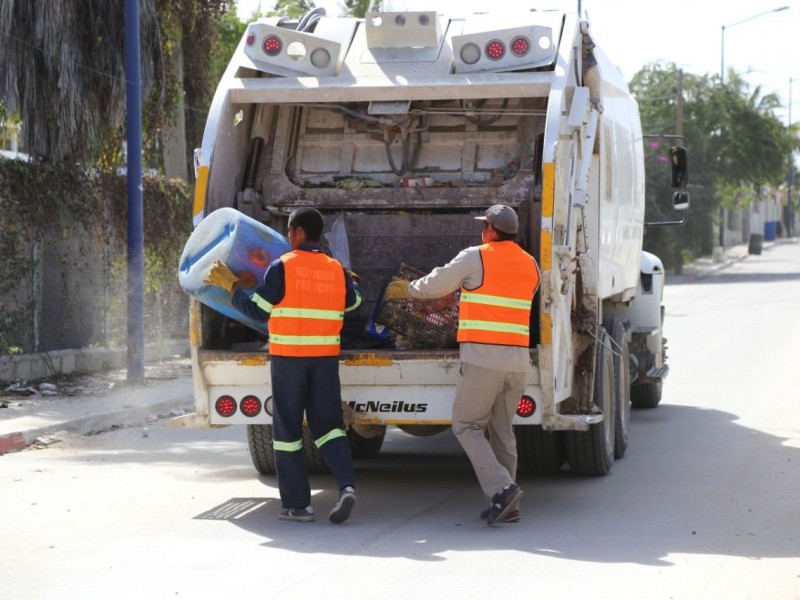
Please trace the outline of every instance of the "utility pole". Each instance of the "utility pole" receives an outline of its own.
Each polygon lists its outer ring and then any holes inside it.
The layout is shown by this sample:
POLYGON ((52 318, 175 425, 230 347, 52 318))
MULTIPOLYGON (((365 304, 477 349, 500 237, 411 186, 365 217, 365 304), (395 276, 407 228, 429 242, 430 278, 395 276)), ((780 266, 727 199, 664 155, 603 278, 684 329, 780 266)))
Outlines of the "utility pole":
POLYGON ((794 221, 792 193, 794 174, 794 148, 792 132, 792 88, 793 80, 790 76, 789 83, 788 110, 788 130, 790 141, 790 154, 789 169, 787 179, 787 237, 794 237, 794 221))
POLYGON ((126 102, 127 146, 127 193, 128 199, 127 244, 127 382, 140 384, 144 379, 144 302, 143 214, 142 172, 141 91, 139 4, 138 0, 125 0, 126 102))
POLYGON ((684 108, 683 85, 683 80, 684 74, 681 68, 679 69, 677 75, 677 86, 676 109, 676 134, 683 137, 684 119, 684 108))

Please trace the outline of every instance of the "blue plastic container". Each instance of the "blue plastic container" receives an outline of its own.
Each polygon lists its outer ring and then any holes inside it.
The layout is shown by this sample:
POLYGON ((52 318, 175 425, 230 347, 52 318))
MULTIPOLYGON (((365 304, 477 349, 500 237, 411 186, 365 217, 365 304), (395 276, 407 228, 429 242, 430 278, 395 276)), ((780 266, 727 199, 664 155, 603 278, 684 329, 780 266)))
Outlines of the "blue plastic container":
POLYGON ((184 248, 179 265, 179 282, 184 291, 207 306, 261 333, 266 331, 265 323, 251 319, 232 306, 229 293, 222 288, 204 283, 210 268, 215 260, 222 260, 241 280, 240 289, 251 295, 257 285, 261 283, 265 272, 269 264, 291 249, 288 240, 276 231, 232 208, 222 208, 213 212, 201 221, 192 233, 184 248))
POLYGON ((778 221, 765 221, 764 236, 764 241, 775 241, 777 237, 777 231, 778 221))

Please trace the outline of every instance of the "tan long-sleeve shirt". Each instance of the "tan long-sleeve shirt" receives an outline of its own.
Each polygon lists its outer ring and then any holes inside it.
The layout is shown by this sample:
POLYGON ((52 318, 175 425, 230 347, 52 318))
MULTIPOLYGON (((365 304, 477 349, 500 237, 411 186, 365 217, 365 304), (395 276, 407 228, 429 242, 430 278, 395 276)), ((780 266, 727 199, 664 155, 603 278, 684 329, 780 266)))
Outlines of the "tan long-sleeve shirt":
MULTIPOLYGON (((475 289, 483 283, 483 266, 478 245, 464 249, 446 265, 433 269, 429 274, 409 283, 409 295, 414 298, 429 299, 442 297, 458 289, 463 286, 467 289, 475 289)), ((530 363, 530 353, 528 348, 513 346, 473 343, 460 343, 460 358, 463 362, 486 368, 510 372, 526 372, 530 363)))

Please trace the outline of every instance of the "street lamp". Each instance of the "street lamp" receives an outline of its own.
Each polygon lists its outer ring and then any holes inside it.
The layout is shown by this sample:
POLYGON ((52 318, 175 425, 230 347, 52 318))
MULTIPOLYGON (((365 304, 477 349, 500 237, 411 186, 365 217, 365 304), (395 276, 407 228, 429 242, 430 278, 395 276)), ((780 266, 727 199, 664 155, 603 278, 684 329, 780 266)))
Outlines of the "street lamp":
MULTIPOLYGON (((725 40, 725 31, 730 28, 756 19, 766 15, 787 10, 789 9, 789 6, 784 6, 777 8, 759 13, 733 23, 727 26, 723 24, 721 27, 721 49, 720 78, 721 84, 724 84, 724 62, 725 40)), ((725 217, 725 209, 720 205, 718 213, 719 221, 719 243, 721 255, 719 256, 724 256, 724 239, 725 217)))
POLYGON ((730 28, 756 19, 769 14, 784 11, 789 9, 789 6, 783 6, 778 8, 773 9, 756 14, 726 26, 724 23, 721 27, 721 61, 720 74, 721 82, 724 83, 724 60, 725 38, 725 31, 730 28))

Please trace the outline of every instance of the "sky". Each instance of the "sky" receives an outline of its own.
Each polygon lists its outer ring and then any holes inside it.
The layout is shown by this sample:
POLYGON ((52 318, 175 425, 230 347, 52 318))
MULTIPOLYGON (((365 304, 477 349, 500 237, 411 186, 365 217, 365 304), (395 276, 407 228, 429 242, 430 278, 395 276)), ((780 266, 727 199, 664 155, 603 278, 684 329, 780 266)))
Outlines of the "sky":
MULTIPOLYGON (((751 86, 760 86, 762 94, 776 93, 785 109, 775 112, 787 124, 791 78, 792 122, 800 120, 800 23, 800 0, 617 0, 508 0, 510 5, 561 9, 576 13, 579 5, 582 14, 590 21, 593 38, 629 81, 635 73, 645 65, 660 61, 674 63, 688 73, 719 75, 721 66, 723 27, 725 72, 732 68, 742 75, 751 86), (771 12, 782 7, 789 7, 778 12, 771 12)), ((501 5, 504 0, 428 0, 429 4, 416 0, 392 0, 417 10, 469 10, 501 5)), ((270 10, 274 5, 274 0, 237 0, 239 16, 246 20, 255 9, 270 10)), ((330 16, 341 14, 341 3, 334 0, 315 0, 318 5, 325 7, 330 16)))

